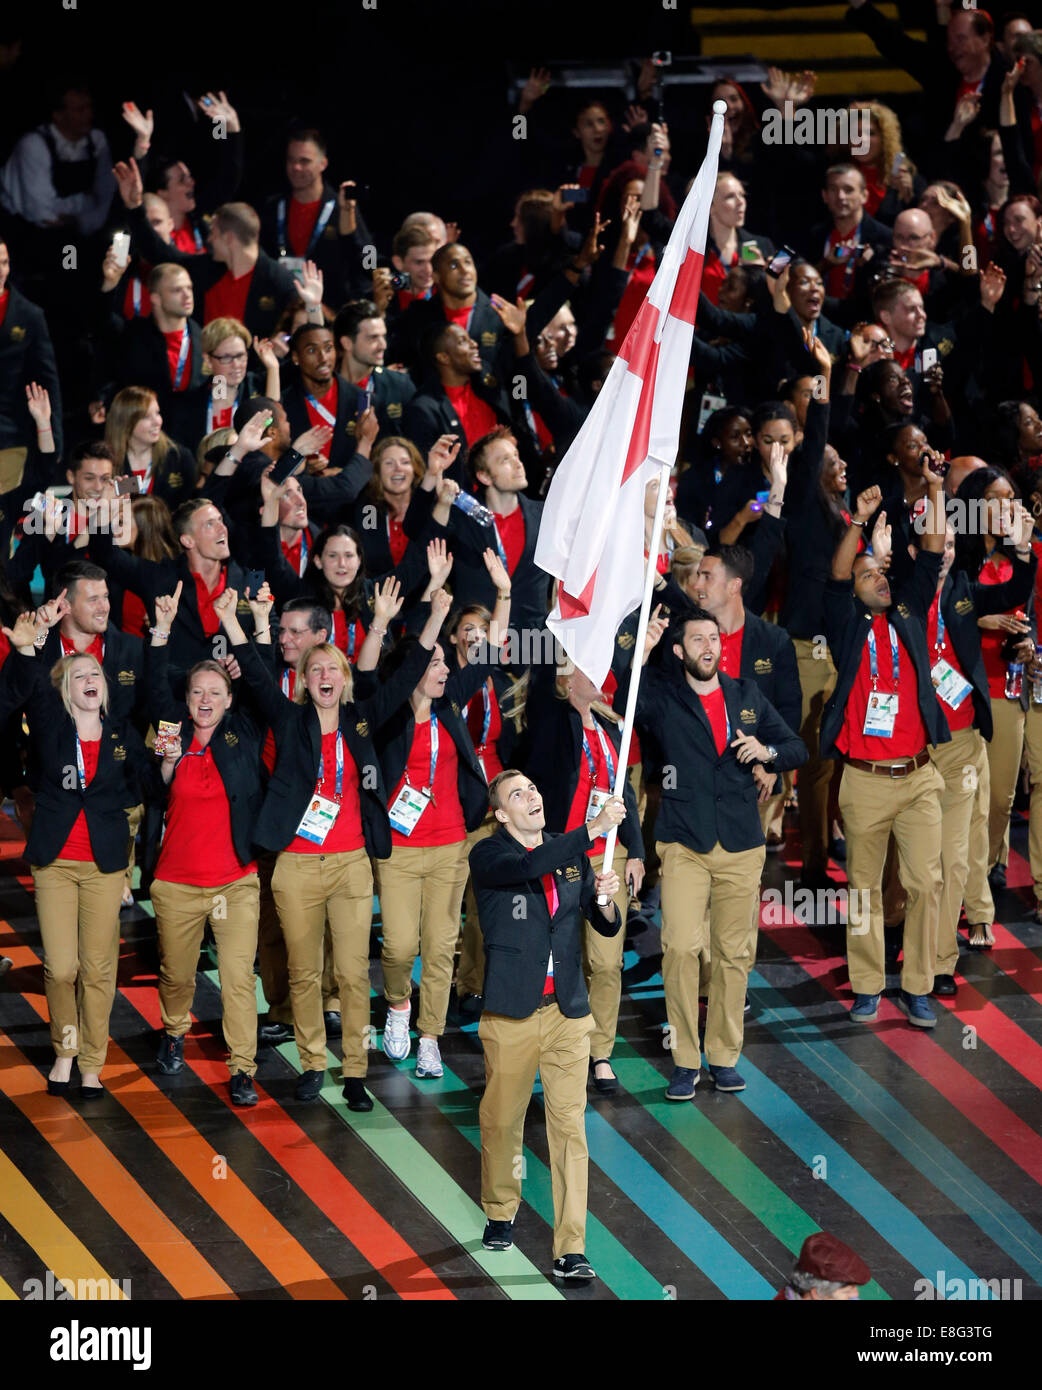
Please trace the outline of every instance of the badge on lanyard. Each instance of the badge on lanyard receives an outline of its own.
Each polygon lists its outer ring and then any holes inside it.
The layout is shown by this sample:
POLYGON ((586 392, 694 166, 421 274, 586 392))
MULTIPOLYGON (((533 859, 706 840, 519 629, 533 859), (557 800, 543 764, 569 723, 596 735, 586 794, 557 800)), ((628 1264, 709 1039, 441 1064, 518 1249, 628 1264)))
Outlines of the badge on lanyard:
POLYGON ((342 799, 344 764, 344 742, 342 733, 338 729, 336 737, 336 756, 335 799, 326 798, 319 790, 324 782, 324 761, 320 756, 316 789, 296 831, 297 836, 319 845, 323 844, 338 817, 342 799))
MULTIPOLYGON (((592 785, 586 812, 586 821, 594 819, 612 795, 611 786, 607 790, 596 787, 596 769, 585 729, 582 741, 582 749, 585 756, 592 785)), ((598 726, 596 730, 604 759, 608 769, 609 782, 613 787, 615 776, 615 767, 608 742, 602 729, 598 726)))
POLYGON ((935 647, 935 661, 931 669, 931 678, 938 697, 953 710, 957 710, 971 693, 972 687, 965 679, 941 654, 943 650, 945 629, 943 616, 938 603, 938 614, 937 637, 935 647))
MULTIPOLYGON (((486 747, 491 721, 491 701, 487 681, 481 690, 483 705, 483 718, 481 736, 475 751, 483 775, 487 784, 489 780, 483 754, 486 747)), ((469 708, 469 700, 463 707, 462 713, 465 721, 467 719, 469 708)))
POLYGON ((893 735, 899 704, 898 692, 896 688, 899 683, 899 656, 897 635, 892 625, 888 622, 887 627, 891 650, 892 664, 892 677, 895 690, 888 692, 878 691, 878 666, 874 628, 870 631, 868 640, 871 680, 871 686, 863 729, 865 736, 889 737, 893 735))
POLYGON ((405 782, 389 808, 389 820, 392 827, 405 837, 411 835, 427 806, 434 801, 433 790, 437 761, 439 737, 437 716, 432 708, 430 715, 430 732, 431 748, 429 784, 420 790, 409 783, 407 768, 405 775, 405 782))

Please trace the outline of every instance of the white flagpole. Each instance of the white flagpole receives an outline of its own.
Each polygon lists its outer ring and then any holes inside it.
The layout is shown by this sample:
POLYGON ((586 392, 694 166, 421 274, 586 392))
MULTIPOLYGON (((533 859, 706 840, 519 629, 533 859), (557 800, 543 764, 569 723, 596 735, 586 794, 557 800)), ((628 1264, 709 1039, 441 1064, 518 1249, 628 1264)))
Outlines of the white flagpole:
MULTIPOLYGON (((662 463, 659 475, 659 486, 653 525, 652 539, 646 566, 644 589, 635 643, 632 672, 622 730, 619 763, 616 774, 613 796, 622 798, 628 772, 628 756, 632 735, 639 684, 643 667, 643 651, 649 621, 657 571, 657 563, 672 467, 669 463, 662 463)), ((602 872, 610 872, 613 860, 619 827, 612 827, 607 834, 602 867, 602 872)), ((597 900, 603 907, 610 899, 602 894, 597 900)))

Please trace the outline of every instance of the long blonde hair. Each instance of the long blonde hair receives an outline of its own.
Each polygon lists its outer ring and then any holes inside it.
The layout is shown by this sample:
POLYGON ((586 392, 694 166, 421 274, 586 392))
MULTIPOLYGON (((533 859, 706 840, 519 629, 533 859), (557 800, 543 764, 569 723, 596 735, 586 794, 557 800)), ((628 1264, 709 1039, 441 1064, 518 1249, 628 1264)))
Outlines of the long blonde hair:
POLYGON ((73 668, 76 662, 87 661, 93 664, 100 683, 101 697, 101 710, 103 714, 108 712, 109 698, 108 684, 103 669, 94 656, 87 653, 72 653, 59 659, 51 669, 50 676, 52 686, 59 695, 69 717, 74 719, 75 715, 71 700, 71 680, 73 668))
MULTIPOLYGON (((122 388, 115 396, 108 411, 105 426, 105 441, 115 454, 117 474, 124 470, 133 431, 144 416, 153 402, 157 402, 156 393, 148 388, 133 385, 122 388)), ((153 467, 158 474, 164 471, 170 454, 175 450, 174 443, 165 432, 161 431, 158 439, 151 449, 153 467)))

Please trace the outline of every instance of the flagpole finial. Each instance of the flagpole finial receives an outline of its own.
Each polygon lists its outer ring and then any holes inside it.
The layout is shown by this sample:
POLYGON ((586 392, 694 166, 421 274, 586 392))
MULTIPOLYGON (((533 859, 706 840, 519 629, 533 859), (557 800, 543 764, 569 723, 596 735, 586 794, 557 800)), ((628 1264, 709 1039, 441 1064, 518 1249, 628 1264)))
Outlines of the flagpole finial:
POLYGON ((717 115, 725 115, 727 111, 727 103, 721 100, 718 100, 713 103, 713 112, 717 115))

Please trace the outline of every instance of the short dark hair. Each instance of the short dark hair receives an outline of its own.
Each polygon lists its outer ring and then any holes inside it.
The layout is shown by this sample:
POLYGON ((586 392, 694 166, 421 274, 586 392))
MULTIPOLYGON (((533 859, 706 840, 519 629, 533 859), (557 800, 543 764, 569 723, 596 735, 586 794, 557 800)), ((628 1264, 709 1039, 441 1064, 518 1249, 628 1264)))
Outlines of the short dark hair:
POLYGON ((755 562, 751 551, 740 545, 721 545, 715 553, 730 577, 740 579, 744 593, 752 580, 755 570, 755 562))
POLYGON ((207 506, 215 505, 210 498, 197 495, 183 502, 174 513, 172 519, 175 534, 179 542, 181 537, 190 531, 193 516, 201 509, 207 506))
POLYGON ((267 411, 274 416, 277 407, 280 403, 270 398, 262 396, 255 396, 247 399, 237 408, 234 415, 233 424, 236 432, 240 433, 249 420, 262 411, 267 411))
POLYGON ((293 142, 311 142, 317 147, 322 155, 327 155, 327 148, 324 136, 318 128, 305 126, 293 126, 287 134, 286 142, 287 150, 289 144, 293 142))
POLYGON ((831 165, 826 169, 823 180, 823 186, 827 188, 829 181, 833 176, 855 174, 861 178, 863 185, 866 181, 863 172, 854 162, 844 161, 831 165))
POLYGON ((305 322, 297 327, 291 335, 288 346, 291 352, 296 350, 302 338, 311 332, 324 331, 332 332, 331 326, 323 322, 322 324, 305 322))
POLYGON ((500 788, 506 781, 519 777, 527 778, 528 774, 514 768, 508 768, 500 771, 489 784, 487 791, 490 809, 494 811, 498 809, 503 809, 500 794, 500 788))
POLYGON ((476 485, 481 486, 477 476, 478 471, 483 469, 485 456, 492 444, 500 440, 509 439, 516 443, 516 437, 507 425, 499 425, 478 440, 469 451, 467 459, 467 470, 472 480, 476 485))
POLYGON ((117 461, 111 448, 102 441, 83 441, 75 446, 71 452, 67 466, 73 472, 78 471, 87 459, 107 461, 113 465, 114 471, 117 466, 117 461))
POLYGON ((790 423, 795 432, 799 427, 793 406, 788 402, 779 400, 772 400, 763 402, 757 406, 752 416, 750 427, 755 436, 766 424, 775 419, 783 419, 790 423))
POLYGON ((290 614, 296 613, 307 614, 309 631, 316 634, 324 630, 331 638, 334 625, 330 611, 315 599, 305 596, 299 596, 290 600, 282 606, 280 617, 284 618, 290 614))
POLYGON ((469 248, 458 242, 447 242, 434 252, 431 261, 432 269, 436 275, 442 262, 447 259, 450 255, 457 251, 468 251, 469 255, 469 248))
POLYGON ((433 368, 437 367, 436 358, 438 353, 442 351, 444 341, 454 328, 460 326, 450 322, 434 324, 426 328, 421 339, 421 358, 433 368))
POLYGON ((71 596, 78 582, 107 582, 107 572, 96 564, 85 560, 75 560, 64 565, 55 576, 53 581, 54 593, 58 594, 65 590, 71 596))
POLYGON ((693 606, 683 610, 672 622, 669 631, 670 646, 675 644, 683 646, 683 640, 687 624, 693 622, 711 622, 719 628, 719 622, 715 616, 698 606, 693 606))
POLYGON ((346 303, 338 312, 333 324, 334 339, 337 343, 344 336, 354 338, 361 323, 370 319, 382 317, 375 303, 367 299, 358 299, 346 303))

